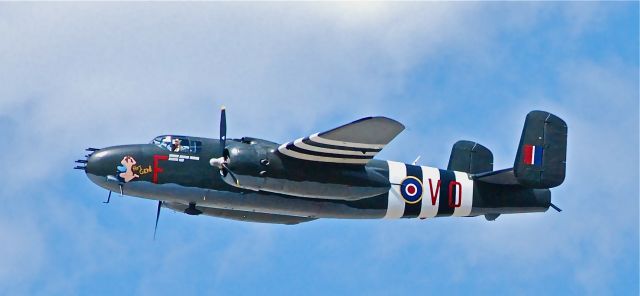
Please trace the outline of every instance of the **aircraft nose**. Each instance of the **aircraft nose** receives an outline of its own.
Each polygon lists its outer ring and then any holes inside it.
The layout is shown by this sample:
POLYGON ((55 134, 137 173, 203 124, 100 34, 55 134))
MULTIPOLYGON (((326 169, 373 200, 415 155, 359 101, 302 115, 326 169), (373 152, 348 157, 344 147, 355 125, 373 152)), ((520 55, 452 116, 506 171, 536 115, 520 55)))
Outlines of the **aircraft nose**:
POLYGON ((88 157, 86 162, 85 173, 98 176, 105 176, 106 170, 108 166, 113 167, 109 170, 114 171, 113 165, 116 161, 116 154, 113 148, 105 148, 93 151, 88 157))
POLYGON ((117 146, 94 150, 87 158, 86 163, 85 172, 89 175, 104 177, 115 175, 118 169, 118 166, 123 166, 122 162, 124 161, 128 163, 136 161, 133 159, 140 159, 141 150, 138 145, 129 145, 125 146, 117 146))

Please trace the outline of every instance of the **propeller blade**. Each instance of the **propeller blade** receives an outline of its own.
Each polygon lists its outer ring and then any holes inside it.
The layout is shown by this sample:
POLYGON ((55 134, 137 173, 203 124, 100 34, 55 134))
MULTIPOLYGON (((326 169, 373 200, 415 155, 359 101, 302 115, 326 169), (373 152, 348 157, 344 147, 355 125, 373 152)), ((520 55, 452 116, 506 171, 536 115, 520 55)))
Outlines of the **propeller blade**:
POLYGON ((236 184, 237 185, 239 186, 239 182, 237 178, 234 173, 230 170, 226 164, 227 163, 222 163, 223 168, 226 170, 226 171, 232 178, 236 184))
POLYGON ((157 213, 156 216, 154 232, 154 241, 156 237, 157 228, 160 214, 160 213, 163 201, 158 201, 157 213))
POLYGON ((227 131, 226 122, 226 111, 224 106, 221 107, 220 128, 220 134, 219 132, 220 139, 221 153, 219 154, 223 155, 225 147, 226 147, 226 135, 227 131))
POLYGON ((558 212, 559 212, 563 211, 552 203, 550 203, 550 206, 558 212))

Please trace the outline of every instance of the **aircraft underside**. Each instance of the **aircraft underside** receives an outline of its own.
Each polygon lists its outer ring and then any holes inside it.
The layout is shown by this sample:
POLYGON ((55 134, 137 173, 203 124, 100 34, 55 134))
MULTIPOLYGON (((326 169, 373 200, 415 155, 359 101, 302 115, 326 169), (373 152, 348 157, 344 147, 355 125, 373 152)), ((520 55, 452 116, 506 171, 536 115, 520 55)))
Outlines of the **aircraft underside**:
MULTIPOLYGON (((474 190, 472 182, 466 183, 467 187, 460 187, 459 198, 454 193, 452 203, 459 202, 459 206, 450 203, 449 194, 446 189, 435 188, 438 195, 431 199, 432 188, 419 203, 409 204, 404 199, 399 185, 392 186, 388 193, 353 201, 299 197, 266 192, 244 191, 238 192, 222 191, 184 186, 176 184, 158 184, 143 181, 127 183, 120 188, 120 184, 109 181, 101 176, 87 174, 92 181, 108 190, 130 196, 162 201, 162 206, 184 213, 191 204, 202 214, 217 217, 252 222, 286 224, 296 224, 322 218, 355 219, 410 218, 429 218, 453 216, 471 216, 486 215, 496 217, 501 214, 536 212, 545 212, 551 203, 547 189, 540 194, 523 194, 509 193, 513 198, 512 203, 493 204, 476 200, 475 205, 473 200, 474 190)), ((429 170, 438 170, 433 168, 423 167, 429 170)), ((534 192, 527 190, 523 192, 534 192)))

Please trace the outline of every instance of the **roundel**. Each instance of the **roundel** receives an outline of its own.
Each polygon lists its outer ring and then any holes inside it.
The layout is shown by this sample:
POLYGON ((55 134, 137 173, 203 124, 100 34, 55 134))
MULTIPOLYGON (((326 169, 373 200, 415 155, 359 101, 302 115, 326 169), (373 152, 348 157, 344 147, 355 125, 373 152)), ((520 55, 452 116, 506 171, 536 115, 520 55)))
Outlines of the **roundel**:
POLYGON ((407 176, 401 183, 400 189, 403 199, 408 203, 413 204, 419 202, 422 198, 423 191, 423 187, 421 182, 418 178, 411 176, 407 176))

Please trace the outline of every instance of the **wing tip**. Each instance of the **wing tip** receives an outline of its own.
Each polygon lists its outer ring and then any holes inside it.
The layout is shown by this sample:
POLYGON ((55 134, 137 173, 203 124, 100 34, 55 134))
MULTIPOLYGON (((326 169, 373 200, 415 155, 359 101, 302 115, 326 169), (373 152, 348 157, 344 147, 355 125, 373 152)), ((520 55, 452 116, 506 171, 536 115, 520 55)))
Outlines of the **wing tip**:
POLYGON ((394 119, 388 117, 382 116, 374 116, 371 118, 379 118, 393 124, 397 125, 400 130, 401 131, 405 129, 406 127, 400 122, 394 119))
POLYGON ((385 123, 396 126, 398 130, 398 133, 402 131, 406 128, 403 124, 398 121, 388 117, 384 116, 367 116, 369 117, 364 117, 343 125, 341 126, 325 132, 319 133, 320 135, 325 134, 343 127, 354 124, 367 121, 374 120, 385 122, 385 123))

